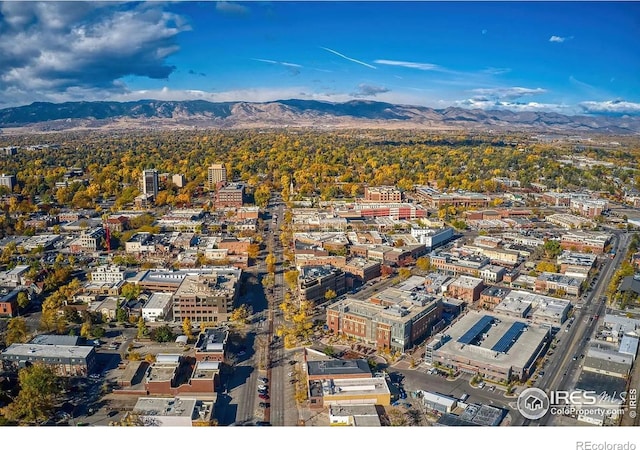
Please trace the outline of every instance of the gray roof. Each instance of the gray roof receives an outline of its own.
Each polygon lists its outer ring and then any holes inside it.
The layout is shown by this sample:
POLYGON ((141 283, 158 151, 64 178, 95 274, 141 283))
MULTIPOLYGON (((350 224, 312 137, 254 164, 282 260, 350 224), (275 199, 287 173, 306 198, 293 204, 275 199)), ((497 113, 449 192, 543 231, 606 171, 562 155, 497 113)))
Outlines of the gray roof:
POLYGON ((624 278, 620 286, 619 290, 623 292, 627 291, 631 291, 637 294, 640 294, 640 274, 635 276, 628 276, 624 278))
POLYGON ((639 340, 637 337, 625 335, 621 338, 619 349, 619 353, 629 355, 630 355, 634 360, 637 354, 639 344, 639 340))
POLYGON ((625 379, 589 371, 582 371, 575 387, 578 390, 591 391, 595 391, 599 397, 605 394, 611 397, 615 397, 619 398, 619 395, 626 390, 626 383, 625 379))
POLYGON ((39 335, 35 337, 30 341, 32 344, 47 345, 70 346, 79 346, 84 339, 80 337, 76 336, 62 335, 48 335, 39 335))
POLYGON ((370 367, 365 359, 345 360, 335 359, 337 360, 319 361, 308 361, 307 363, 309 376, 320 376, 325 375, 329 377, 351 374, 366 374, 371 375, 370 367))
POLYGON ((15 343, 6 348, 2 353, 3 356, 23 357, 27 360, 29 357, 42 358, 82 358, 86 359, 94 349, 92 346, 79 346, 57 345, 25 344, 15 344, 15 343))

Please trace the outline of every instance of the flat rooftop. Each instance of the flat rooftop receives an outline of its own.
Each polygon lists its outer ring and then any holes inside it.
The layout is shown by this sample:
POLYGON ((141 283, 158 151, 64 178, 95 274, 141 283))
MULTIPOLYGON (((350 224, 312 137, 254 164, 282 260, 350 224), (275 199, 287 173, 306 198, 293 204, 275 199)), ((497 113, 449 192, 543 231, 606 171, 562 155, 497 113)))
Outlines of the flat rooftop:
POLYGON ((483 279, 463 275, 459 277, 450 284, 450 287, 458 287, 468 289, 472 289, 479 285, 483 283, 483 279))
POLYGON ((164 309, 172 300, 173 295, 170 293, 153 293, 147 302, 144 306, 145 309, 164 309))
POLYGON ((220 352, 224 350, 224 345, 226 344, 228 336, 228 330, 225 328, 206 328, 203 332, 199 334, 195 347, 197 348, 199 352, 220 352))
POLYGON ((441 333, 451 338, 434 352, 438 354, 449 355, 459 360, 471 360, 484 365, 491 365, 505 368, 514 367, 525 367, 533 354, 547 337, 549 329, 524 322, 523 319, 515 319, 493 313, 489 316, 495 319, 477 332, 477 336, 469 343, 465 344, 459 341, 463 336, 470 337, 467 333, 479 323, 483 317, 489 315, 483 312, 469 311, 454 324, 441 333), (503 337, 512 329, 519 332, 505 353, 491 349, 497 346, 503 337), (526 329, 520 330, 511 327, 517 322, 526 324, 526 329))
POLYGON ((179 363, 172 363, 156 362, 151 365, 147 370, 146 379, 149 382, 164 382, 173 380, 176 374, 179 367, 179 363))
POLYGON ((21 344, 13 343, 2 352, 2 356, 10 356, 19 357, 56 358, 60 357, 69 358, 87 358, 90 353, 94 351, 92 346, 58 345, 35 344, 31 343, 27 344, 21 344))
POLYGON ((164 398, 140 397, 137 402, 133 410, 135 412, 143 415, 154 416, 162 416, 185 417, 192 418, 195 408, 197 400, 194 398, 164 398))
POLYGON ((353 375, 357 374, 364 375, 371 375, 371 371, 369 365, 365 359, 342 360, 339 359, 320 361, 307 361, 308 373, 311 376, 323 376, 334 377, 342 375, 353 375))
POLYGON ((191 376, 192 379, 204 379, 213 380, 216 375, 220 372, 220 363, 216 361, 202 361, 197 363, 193 372, 191 376))
POLYGON ((375 377, 373 378, 337 379, 323 383, 323 394, 336 396, 343 395, 349 396, 356 395, 366 395, 371 394, 375 395, 384 394, 390 394, 390 390, 384 377, 375 377))

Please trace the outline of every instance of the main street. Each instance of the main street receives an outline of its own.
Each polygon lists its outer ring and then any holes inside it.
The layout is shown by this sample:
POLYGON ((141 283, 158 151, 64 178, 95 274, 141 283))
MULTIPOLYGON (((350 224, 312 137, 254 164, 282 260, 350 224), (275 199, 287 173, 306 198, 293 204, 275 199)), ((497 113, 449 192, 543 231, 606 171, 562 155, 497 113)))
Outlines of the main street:
POLYGON ((267 336, 268 348, 268 369, 267 374, 270 391, 270 407, 265 415, 265 421, 269 421, 274 426, 286 426, 295 425, 297 421, 297 410, 292 408, 290 390, 287 373, 289 367, 286 363, 286 351, 283 346, 283 339, 279 338, 276 333, 278 329, 283 323, 282 312, 279 307, 284 297, 284 277, 283 250, 279 235, 279 231, 283 222, 284 212, 284 205, 278 197, 273 197, 267 210, 272 219, 269 223, 268 230, 267 251, 275 256, 275 281, 272 292, 269 297, 268 324, 269 335, 267 336))
MULTIPOLYGON (((580 372, 580 365, 583 359, 578 356, 585 353, 591 337, 597 325, 599 317, 603 316, 606 311, 606 289, 615 271, 622 262, 631 236, 627 233, 615 233, 612 246, 616 253, 615 257, 611 260, 606 260, 593 289, 580 309, 574 309, 574 325, 567 329, 568 323, 563 326, 564 332, 559 332, 555 339, 559 340, 554 354, 544 371, 549 375, 538 380, 537 387, 547 392, 562 389, 570 389, 574 387, 580 372)), ((537 421, 525 419, 518 415, 514 425, 526 425, 545 426, 553 419, 550 414, 537 421)))

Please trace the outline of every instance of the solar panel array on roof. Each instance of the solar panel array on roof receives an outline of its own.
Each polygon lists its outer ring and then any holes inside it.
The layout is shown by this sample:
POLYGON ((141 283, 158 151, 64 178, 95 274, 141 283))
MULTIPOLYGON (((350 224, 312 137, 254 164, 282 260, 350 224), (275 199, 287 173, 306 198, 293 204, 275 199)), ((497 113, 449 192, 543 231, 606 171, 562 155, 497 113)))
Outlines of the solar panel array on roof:
POLYGON ((494 319, 493 316, 488 315, 484 315, 465 333, 460 337, 457 341, 464 344, 471 344, 486 328, 490 326, 494 319))
POLYGON ((520 322, 514 322, 511 326, 499 340, 492 348, 492 350, 498 352, 502 353, 506 353, 515 342, 523 331, 527 328, 527 324, 520 322))

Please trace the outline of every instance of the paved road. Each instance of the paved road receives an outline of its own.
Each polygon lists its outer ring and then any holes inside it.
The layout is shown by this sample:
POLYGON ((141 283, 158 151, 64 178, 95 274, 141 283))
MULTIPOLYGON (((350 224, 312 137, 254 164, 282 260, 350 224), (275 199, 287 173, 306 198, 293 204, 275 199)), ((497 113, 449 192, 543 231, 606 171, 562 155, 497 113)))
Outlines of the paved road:
MULTIPOLYGON (((578 356, 586 352, 588 344, 587 339, 591 338, 598 323, 597 319, 590 320, 596 315, 602 317, 606 311, 606 304, 603 298, 612 275, 621 263, 629 242, 630 237, 629 233, 615 233, 614 238, 614 247, 616 251, 616 255, 613 260, 607 260, 590 295, 589 295, 581 309, 576 309, 574 325, 567 331, 561 331, 557 336, 560 342, 555 351, 555 355, 551 359, 545 370, 549 375, 538 382, 536 387, 548 391, 562 389, 573 389, 580 373, 580 366, 582 359, 578 356), (575 361, 574 356, 578 357, 575 361)), ((550 424, 553 420, 552 416, 548 415, 537 421, 526 420, 518 414, 513 425, 525 425, 544 426, 550 424)), ((566 323, 561 330, 566 330, 566 323)))

